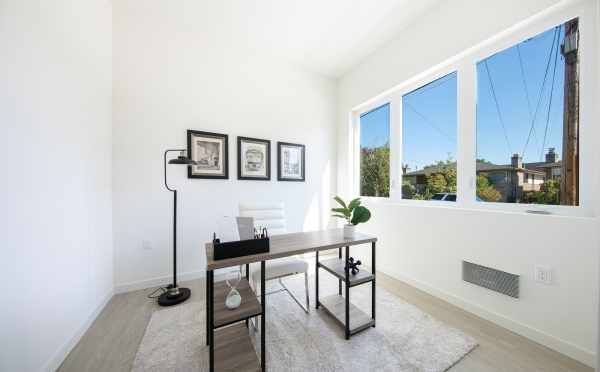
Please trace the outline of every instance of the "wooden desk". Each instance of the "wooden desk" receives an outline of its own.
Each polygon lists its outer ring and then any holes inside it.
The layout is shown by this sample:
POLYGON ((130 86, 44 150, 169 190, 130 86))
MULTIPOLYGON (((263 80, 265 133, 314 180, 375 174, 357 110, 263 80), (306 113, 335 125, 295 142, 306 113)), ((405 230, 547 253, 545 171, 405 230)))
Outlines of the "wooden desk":
POLYGON ((270 237, 270 252, 222 260, 214 260, 212 243, 206 243, 206 261, 207 279, 206 283, 207 345, 209 345, 209 363, 211 372, 230 369, 249 371, 266 370, 265 359, 265 262, 269 260, 297 255, 309 252, 316 252, 316 309, 321 306, 345 327, 346 340, 353 334, 375 326, 375 246, 377 238, 357 233, 353 239, 343 238, 343 228, 317 231, 277 235, 270 237), (239 286, 243 304, 236 310, 228 310, 223 305, 229 288, 222 282, 214 283, 214 270, 246 264, 246 277, 239 286), (352 276, 344 264, 349 256, 349 246, 371 243, 372 261, 371 274, 362 270, 356 276, 352 276), (371 282, 372 288, 372 313, 370 318, 349 302, 351 287, 371 282), (319 267, 338 278, 339 286, 338 294, 319 300, 319 267), (261 315, 261 356, 259 364, 247 331, 248 319, 261 315), (261 262, 261 299, 260 304, 249 284, 249 263, 261 262), (319 262, 319 251, 338 249, 338 258, 319 262), (342 283, 345 283, 345 296, 342 296, 342 283), (345 260, 342 260, 342 248, 345 248, 345 260), (246 320, 246 327, 242 324, 231 325, 246 320))

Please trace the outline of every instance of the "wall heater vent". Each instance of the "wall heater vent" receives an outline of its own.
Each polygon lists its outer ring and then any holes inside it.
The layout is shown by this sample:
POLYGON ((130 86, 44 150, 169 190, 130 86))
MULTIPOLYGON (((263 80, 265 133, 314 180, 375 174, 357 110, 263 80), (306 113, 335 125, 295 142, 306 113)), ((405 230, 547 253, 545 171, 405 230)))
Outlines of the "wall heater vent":
POLYGON ((515 298, 519 298, 519 276, 491 268, 468 262, 462 260, 462 279, 470 283, 498 292, 515 298))

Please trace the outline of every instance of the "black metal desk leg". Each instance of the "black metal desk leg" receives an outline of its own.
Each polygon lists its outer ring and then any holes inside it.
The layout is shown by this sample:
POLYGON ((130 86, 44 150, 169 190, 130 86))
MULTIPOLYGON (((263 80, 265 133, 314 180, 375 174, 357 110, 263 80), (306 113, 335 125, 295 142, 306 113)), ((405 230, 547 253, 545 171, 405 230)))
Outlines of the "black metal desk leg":
POLYGON ((207 270, 206 279, 205 277, 206 287, 205 293, 206 299, 206 345, 210 344, 209 334, 210 335, 209 331, 210 323, 209 314, 211 310, 210 307, 210 287, 209 276, 210 271, 207 270))
POLYGON ((345 332, 346 340, 350 339, 350 320, 349 307, 350 303, 349 298, 350 293, 349 276, 349 269, 348 265, 349 253, 349 246, 346 246, 345 249, 345 332))
POLYGON ((210 372, 214 372, 214 271, 211 270, 207 272, 208 277, 210 294, 209 295, 209 348, 209 368, 210 372))
MULTIPOLYGON (((341 297, 342 293, 342 279, 340 278, 338 278, 338 293, 341 297)), ((341 247, 339 248, 338 249, 338 257, 341 261, 342 257, 342 251, 341 247)))
POLYGON ((315 253, 316 260, 315 263, 315 278, 316 282, 315 289, 315 303, 316 309, 319 309, 319 253, 317 250, 315 253))
MULTIPOLYGON (((372 260, 371 258, 372 266, 372 274, 374 278, 372 282, 372 318, 374 322, 375 320, 376 316, 376 278, 375 280, 376 274, 376 243, 372 241, 372 260)), ((373 325, 373 327, 375 327, 375 321, 373 325)))
MULTIPOLYGON (((247 281, 249 282, 249 264, 246 264, 245 267, 245 276, 247 281)), ((245 322, 246 327, 248 328, 249 326, 249 319, 246 319, 245 322)))
POLYGON ((262 308, 261 325, 261 368, 263 372, 267 371, 266 370, 266 353, 265 349, 266 333, 265 319, 266 311, 266 305, 265 298, 266 300, 265 275, 265 261, 261 261, 261 304, 262 308))

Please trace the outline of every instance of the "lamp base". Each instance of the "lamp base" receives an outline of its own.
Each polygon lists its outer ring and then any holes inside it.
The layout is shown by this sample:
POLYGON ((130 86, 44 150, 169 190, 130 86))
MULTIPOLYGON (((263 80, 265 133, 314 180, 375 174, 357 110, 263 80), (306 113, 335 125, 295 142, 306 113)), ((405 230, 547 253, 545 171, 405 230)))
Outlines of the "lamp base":
POLYGON ((191 293, 190 289, 186 288, 174 287, 176 288, 170 288, 169 290, 158 297, 158 304, 161 306, 171 306, 176 305, 185 301, 190 297, 191 293))

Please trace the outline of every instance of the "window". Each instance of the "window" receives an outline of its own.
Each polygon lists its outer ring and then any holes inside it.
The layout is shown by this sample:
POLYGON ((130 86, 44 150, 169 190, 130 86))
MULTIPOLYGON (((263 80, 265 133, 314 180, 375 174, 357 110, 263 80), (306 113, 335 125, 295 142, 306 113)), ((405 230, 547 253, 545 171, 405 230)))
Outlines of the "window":
POLYGON ((579 138, 579 92, 578 19, 573 19, 493 55, 477 63, 477 159, 476 166, 477 188, 476 192, 479 199, 488 202, 579 205, 579 138), (489 177, 492 170, 502 170, 508 174, 504 179, 489 177))
POLYGON ((456 161, 457 147, 457 73, 452 73, 402 96, 402 199, 409 199, 456 201, 457 183, 457 165, 456 161))
POLYGON ((390 104, 385 104, 360 116, 360 196, 385 197, 389 197, 390 193, 390 145, 389 141, 390 135, 390 104))
POLYGON ((351 156, 352 192, 364 196, 387 197, 394 202, 415 205, 414 200, 426 201, 429 206, 522 212, 542 212, 570 216, 595 216, 588 202, 594 198, 592 181, 596 163, 591 159, 579 160, 579 154, 592 154, 596 130, 594 105, 600 94, 589 80, 600 73, 600 65, 585 62, 595 60, 595 48, 600 36, 586 31, 586 27, 597 24, 598 15, 593 10, 592 1, 588 1, 538 15, 445 61, 409 78, 402 83, 352 109, 351 156))

